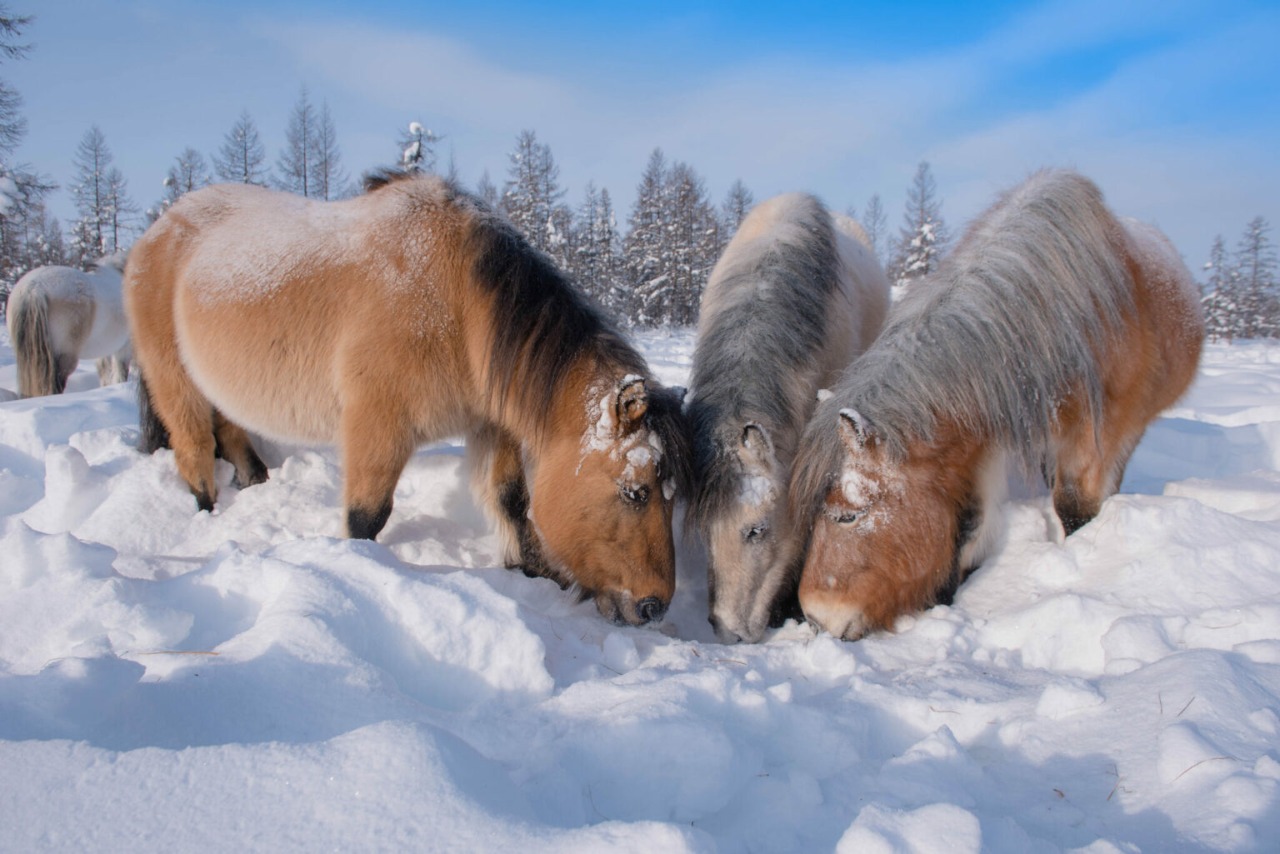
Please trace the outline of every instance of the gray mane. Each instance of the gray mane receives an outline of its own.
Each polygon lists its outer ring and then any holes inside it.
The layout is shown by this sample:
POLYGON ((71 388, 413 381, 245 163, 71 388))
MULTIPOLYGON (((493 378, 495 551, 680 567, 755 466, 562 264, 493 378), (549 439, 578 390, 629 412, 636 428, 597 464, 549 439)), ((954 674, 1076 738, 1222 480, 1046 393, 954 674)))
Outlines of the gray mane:
POLYGON ((854 409, 883 439, 892 458, 901 459, 912 439, 929 439, 942 420, 991 442, 1009 447, 1030 470, 1038 465, 1051 433, 1058 405, 1070 389, 1082 386, 1096 422, 1101 411, 1103 370, 1094 354, 1116 335, 1133 298, 1124 261, 1122 231, 1094 183, 1071 171, 1041 171, 1003 197, 970 227, 961 243, 936 273, 916 281, 894 308, 877 343, 849 367, 831 398, 819 406, 803 440, 805 458, 797 469, 795 495, 811 501, 839 466, 840 442, 836 425, 840 409, 854 409))
POLYGON ((695 494, 689 511, 703 525, 737 499, 740 473, 730 462, 747 422, 761 423, 771 432, 779 460, 790 461, 802 422, 816 390, 808 387, 817 377, 819 356, 826 341, 832 293, 839 287, 839 259, 832 217, 814 196, 799 195, 789 199, 785 213, 768 233, 739 247, 731 244, 713 273, 702 302, 704 315, 691 372, 691 398, 688 409, 692 432, 695 494))

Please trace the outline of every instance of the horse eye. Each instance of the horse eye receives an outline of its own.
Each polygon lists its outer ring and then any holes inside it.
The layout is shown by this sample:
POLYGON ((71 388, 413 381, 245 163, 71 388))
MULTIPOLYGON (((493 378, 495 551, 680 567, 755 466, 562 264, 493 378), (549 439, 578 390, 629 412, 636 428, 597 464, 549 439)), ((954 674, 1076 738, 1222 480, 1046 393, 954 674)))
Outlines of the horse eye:
POLYGON ((767 532, 767 527, 763 524, 757 524, 746 530, 743 535, 745 540, 749 543, 755 543, 761 541, 765 536, 767 532))
POLYGON ((846 525, 852 524, 860 519, 862 515, 862 511, 845 510, 837 514, 833 514, 832 517, 837 524, 846 525))
POLYGON ((641 484, 639 485, 620 485, 620 493, 624 499, 633 504, 641 506, 647 503, 650 495, 650 488, 646 485, 641 484))

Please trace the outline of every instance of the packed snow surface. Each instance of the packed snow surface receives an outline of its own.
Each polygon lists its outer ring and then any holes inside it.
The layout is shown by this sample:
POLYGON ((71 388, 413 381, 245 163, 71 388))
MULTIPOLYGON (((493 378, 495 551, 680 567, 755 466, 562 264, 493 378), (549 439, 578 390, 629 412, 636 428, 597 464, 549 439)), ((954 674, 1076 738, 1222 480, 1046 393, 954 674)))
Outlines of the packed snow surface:
MULTIPOLYGON (((1065 851, 1274 850, 1280 835, 1280 347, 1211 345, 1190 395, 1152 427, 1133 459, 1121 494, 1066 543, 1056 541, 1046 498, 1025 490, 1005 508, 1009 533, 993 558, 964 585, 953 605, 901 620, 896 631, 849 644, 790 623, 757 645, 720 646, 706 621, 705 561, 696 543, 680 541, 680 588, 668 618, 657 628, 616 628, 548 582, 501 569, 497 544, 469 496, 461 446, 449 442, 420 449, 399 482, 394 513, 378 544, 341 539, 340 466, 335 452, 265 444, 270 482, 236 491, 222 462, 218 510, 202 514, 177 476, 171 452, 139 455, 133 384, 101 388, 86 362, 64 396, 0 403, 0 847, 8 851, 278 850, 1037 852, 1065 851)), ((648 334, 640 343, 664 382, 686 382, 693 333, 648 334)), ((12 351, 0 336, 0 387, 15 387, 12 351)))

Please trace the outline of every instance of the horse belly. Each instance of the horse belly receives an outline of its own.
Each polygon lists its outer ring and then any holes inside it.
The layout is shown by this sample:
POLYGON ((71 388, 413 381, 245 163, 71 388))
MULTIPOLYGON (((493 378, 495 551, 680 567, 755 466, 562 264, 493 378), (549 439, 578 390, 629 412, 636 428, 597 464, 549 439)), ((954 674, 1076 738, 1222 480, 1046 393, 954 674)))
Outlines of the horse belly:
POLYGON ((341 408, 331 356, 320 337, 298 334, 296 327, 262 312, 193 305, 180 309, 179 349, 183 363, 205 396, 228 418, 243 427, 278 441, 330 444, 336 441, 341 408))

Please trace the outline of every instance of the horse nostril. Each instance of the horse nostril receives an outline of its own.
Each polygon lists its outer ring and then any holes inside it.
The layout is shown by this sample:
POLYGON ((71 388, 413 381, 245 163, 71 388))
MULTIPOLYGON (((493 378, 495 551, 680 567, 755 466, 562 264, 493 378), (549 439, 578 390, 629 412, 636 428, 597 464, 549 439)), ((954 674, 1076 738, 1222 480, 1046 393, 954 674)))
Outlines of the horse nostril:
POLYGON ((641 624, 659 621, 664 617, 667 606, 661 600, 654 596, 650 596, 639 601, 636 605, 636 610, 641 624))

